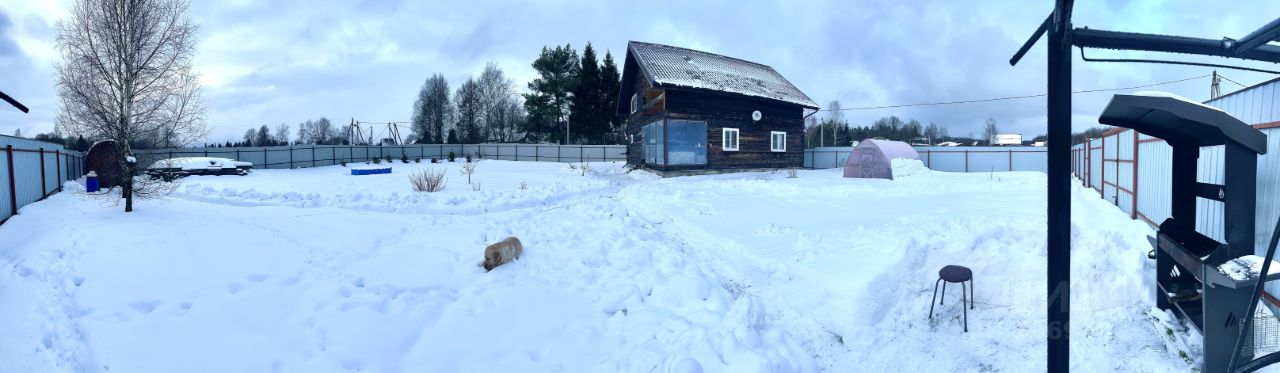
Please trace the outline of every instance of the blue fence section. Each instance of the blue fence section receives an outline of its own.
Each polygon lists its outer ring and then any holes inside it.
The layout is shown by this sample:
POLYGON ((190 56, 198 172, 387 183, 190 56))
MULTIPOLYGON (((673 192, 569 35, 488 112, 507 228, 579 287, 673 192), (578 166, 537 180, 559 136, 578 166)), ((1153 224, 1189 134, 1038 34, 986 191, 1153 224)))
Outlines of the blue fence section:
POLYGON ((83 153, 65 150, 62 145, 22 138, 0 135, 0 223, 17 214, 22 207, 45 198, 60 191, 64 181, 76 179, 83 175, 83 153))
MULTIPOLYGON (((1047 157, 1046 148, 1040 147, 957 147, 922 146, 914 147, 919 154, 920 160, 930 169, 949 172, 1047 171, 1047 157)), ((842 168, 853 148, 850 147, 823 147, 804 150, 804 167, 810 169, 842 168)))

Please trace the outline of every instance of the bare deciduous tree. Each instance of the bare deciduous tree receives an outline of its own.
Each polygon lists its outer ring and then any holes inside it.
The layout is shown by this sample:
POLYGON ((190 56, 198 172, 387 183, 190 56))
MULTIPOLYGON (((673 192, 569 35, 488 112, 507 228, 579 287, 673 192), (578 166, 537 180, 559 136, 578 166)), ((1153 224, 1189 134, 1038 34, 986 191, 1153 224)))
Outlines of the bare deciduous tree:
POLYGON ((984 140, 988 142, 988 145, 993 145, 996 136, 999 132, 995 118, 989 118, 986 122, 983 130, 984 140))
POLYGON ((197 27, 186 17, 187 2, 179 0, 77 0, 71 10, 70 17, 59 23, 57 44, 62 60, 55 65, 61 110, 58 116, 58 123, 71 134, 116 141, 125 176, 121 194, 125 201, 125 212, 132 211, 134 198, 161 195, 172 191, 173 185, 134 177, 137 165, 131 161, 133 146, 184 146, 205 136, 204 115, 205 109, 197 76, 192 70, 197 27))

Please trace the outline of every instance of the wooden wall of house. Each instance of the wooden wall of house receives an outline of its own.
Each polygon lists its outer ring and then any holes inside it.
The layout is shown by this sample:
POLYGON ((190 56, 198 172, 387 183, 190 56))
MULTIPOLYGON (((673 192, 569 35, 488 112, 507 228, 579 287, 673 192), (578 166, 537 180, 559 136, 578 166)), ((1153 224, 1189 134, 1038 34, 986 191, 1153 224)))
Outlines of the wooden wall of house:
POLYGON ((686 118, 707 121, 708 161, 706 169, 766 168, 803 167, 803 109, 799 106, 729 94, 669 89, 666 93, 667 118, 686 118), (739 151, 723 151, 722 128, 739 128, 739 151), (787 131, 787 144, 785 152, 772 152, 770 146, 770 131, 787 131), (763 118, 758 122, 752 121, 751 112, 759 110, 763 118))

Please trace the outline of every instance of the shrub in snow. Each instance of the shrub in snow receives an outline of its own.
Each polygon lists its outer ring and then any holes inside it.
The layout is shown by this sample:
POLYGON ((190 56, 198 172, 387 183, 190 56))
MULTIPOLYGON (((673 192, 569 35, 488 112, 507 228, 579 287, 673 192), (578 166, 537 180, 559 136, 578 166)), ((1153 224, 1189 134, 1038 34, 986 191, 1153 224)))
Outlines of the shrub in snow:
POLYGON ((415 163, 420 163, 421 161, 421 157, 415 157, 414 162, 415 163))
POLYGON ((468 184, 471 184, 471 176, 475 171, 478 164, 471 162, 466 162, 461 168, 459 172, 467 176, 468 184))
POLYGON ((409 177, 413 190, 417 192, 427 192, 431 193, 441 191, 445 188, 446 180, 443 170, 436 171, 434 170, 419 170, 410 174, 409 177))
POLYGON ((376 157, 372 157, 372 163, 375 164, 379 164, 381 163, 381 159, 380 158, 375 156, 376 157))
POLYGON ((430 164, 431 163, 433 164, 438 163, 438 159, 434 157, 433 156, 430 160, 430 164))
POLYGON ((469 163, 470 163, 474 160, 473 159, 471 154, 466 154, 465 157, 465 161, 469 163))
POLYGON ((473 184, 472 185, 472 190, 475 191, 480 191, 481 189, 481 184, 478 180, 473 184))
POLYGON ((522 190, 526 190, 528 189, 528 185, 526 181, 522 181, 520 184, 519 189, 522 190))
POLYGON ((409 163, 409 159, 408 159, 407 155, 406 155, 402 153, 401 161, 406 164, 409 163))
POLYGON ((340 164, 342 167, 346 167, 347 166, 347 162, 345 160, 341 160, 340 163, 340 164))
POLYGON ((456 154, 452 151, 448 153, 448 161, 450 162, 454 162, 456 158, 456 154))
POLYGON ((798 176, 798 169, 794 168, 788 168, 787 171, 787 178, 797 178, 798 176))

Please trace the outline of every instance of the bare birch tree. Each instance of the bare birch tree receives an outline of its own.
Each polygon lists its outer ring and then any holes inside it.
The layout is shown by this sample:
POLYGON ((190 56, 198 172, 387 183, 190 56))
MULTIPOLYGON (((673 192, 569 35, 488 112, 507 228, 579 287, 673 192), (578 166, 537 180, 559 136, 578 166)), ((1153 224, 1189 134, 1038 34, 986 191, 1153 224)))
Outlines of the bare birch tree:
POLYGON ((146 177, 134 178, 138 166, 132 152, 133 146, 184 146, 205 136, 204 106, 197 74, 192 71, 192 60, 195 50, 197 28, 186 15, 188 2, 180 0, 76 0, 69 18, 59 22, 57 44, 62 60, 55 65, 61 109, 57 121, 72 135, 116 141, 124 177, 121 194, 125 202, 125 212, 133 210, 133 198, 162 195, 172 190, 173 186, 146 177))

